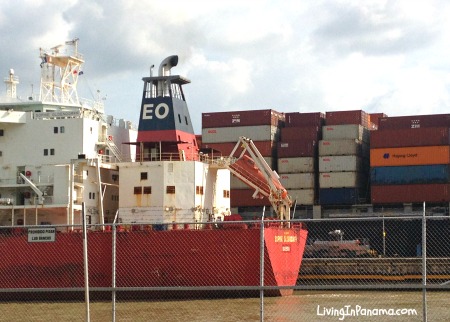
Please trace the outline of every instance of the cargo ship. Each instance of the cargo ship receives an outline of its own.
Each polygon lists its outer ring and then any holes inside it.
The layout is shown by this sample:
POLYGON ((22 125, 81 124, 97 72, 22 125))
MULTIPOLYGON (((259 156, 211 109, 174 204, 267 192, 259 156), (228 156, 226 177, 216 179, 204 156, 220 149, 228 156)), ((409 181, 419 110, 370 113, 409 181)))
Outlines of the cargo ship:
POLYGON ((161 288, 186 288, 169 292, 173 296, 191 295, 196 291, 220 296, 216 289, 225 289, 227 294, 256 296, 259 286, 271 286, 265 294, 277 296, 291 294, 297 280, 307 237, 306 227, 290 221, 291 198, 278 179, 277 175, 265 161, 250 138, 241 137, 230 155, 215 157, 211 151, 201 150, 192 127, 183 89, 190 81, 184 77, 171 74, 171 69, 178 65, 178 56, 169 56, 160 63, 158 76, 143 77, 144 84, 138 131, 134 130, 128 121, 121 120, 117 126, 113 117, 105 115, 99 99, 90 104, 79 100, 75 86, 84 73, 81 66, 85 59, 78 53, 78 38, 64 44, 71 50, 68 54, 63 46, 56 46, 49 52, 41 51, 41 90, 38 98, 19 99, 16 93, 17 78, 12 71, 6 80, 7 98, 0 106, 0 116, 2 156, 1 188, 0 289, 17 292, 35 289, 48 290, 80 291, 85 285, 83 254, 83 236, 80 225, 84 220, 88 228, 87 239, 90 287, 98 290, 112 287, 140 289, 160 298, 167 294, 161 288), (248 224, 230 210, 230 177, 232 173, 254 190, 253 198, 267 198, 275 212, 274 220, 248 224), (18 151, 18 142, 38 133, 42 136, 32 144, 18 151), (113 268, 113 243, 116 256, 113 268))

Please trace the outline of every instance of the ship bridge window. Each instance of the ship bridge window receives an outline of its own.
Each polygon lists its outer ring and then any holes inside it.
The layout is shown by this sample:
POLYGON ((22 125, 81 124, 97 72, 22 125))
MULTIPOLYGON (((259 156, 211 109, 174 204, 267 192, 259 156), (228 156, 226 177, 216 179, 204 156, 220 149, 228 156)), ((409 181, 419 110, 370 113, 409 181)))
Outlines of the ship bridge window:
POLYGON ((140 194, 142 194, 142 187, 138 186, 139 187, 134 187, 133 192, 135 195, 140 194))
POLYGON ((58 132, 58 127, 54 127, 54 133, 57 134, 58 132))
POLYGON ((151 190, 151 186, 144 186, 143 189, 143 194, 151 194, 152 188, 151 190))
POLYGON ((146 172, 141 172, 140 175, 140 179, 143 180, 147 180, 148 178, 148 173, 146 172))
POLYGON ((175 194, 175 186, 167 186, 166 189, 166 193, 169 194, 175 194))

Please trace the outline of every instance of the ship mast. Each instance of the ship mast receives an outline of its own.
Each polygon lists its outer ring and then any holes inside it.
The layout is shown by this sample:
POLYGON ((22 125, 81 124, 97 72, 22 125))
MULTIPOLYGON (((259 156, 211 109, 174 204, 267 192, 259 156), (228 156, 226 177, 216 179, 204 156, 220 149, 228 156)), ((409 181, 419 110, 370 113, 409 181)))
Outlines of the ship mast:
POLYGON ((17 76, 14 76, 14 70, 10 68, 9 77, 4 80, 4 81, 6 85, 6 89, 7 97, 10 98, 17 98, 17 94, 16 89, 17 85, 19 82, 19 80, 17 76))
POLYGON ((79 100, 77 90, 78 77, 80 73, 80 69, 84 61, 82 57, 78 52, 78 38, 65 42, 65 45, 59 45, 52 48, 50 52, 40 49, 41 67, 40 101, 44 102, 68 104, 79 105, 79 100), (65 51, 61 52, 63 48, 65 51))

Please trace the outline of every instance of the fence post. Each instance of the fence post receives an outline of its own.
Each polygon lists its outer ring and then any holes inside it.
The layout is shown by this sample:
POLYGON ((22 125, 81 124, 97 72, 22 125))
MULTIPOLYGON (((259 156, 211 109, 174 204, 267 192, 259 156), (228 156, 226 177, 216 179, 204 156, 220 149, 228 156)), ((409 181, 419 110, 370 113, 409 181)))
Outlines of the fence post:
POLYGON ((264 321, 264 289, 263 291, 264 283, 264 221, 265 211, 265 207, 264 205, 261 218, 260 233, 260 322, 264 321))
POLYGON ((115 322, 116 312, 116 289, 115 291, 116 283, 116 232, 117 232, 115 223, 113 223, 112 226, 112 322, 115 322))
POLYGON ((86 214, 85 211, 85 204, 83 201, 82 206, 82 218, 83 240, 83 255, 84 261, 85 293, 86 315, 86 321, 89 322, 90 320, 90 311, 89 290, 89 279, 88 258, 87 236, 86 214))
POLYGON ((119 213, 117 209, 114 220, 112 224, 112 322, 116 322, 116 252, 117 232, 117 224, 116 224, 118 217, 119 213))
POLYGON ((422 290, 423 300, 422 304, 423 312, 423 321, 426 322, 427 320, 427 291, 426 287, 427 283, 427 279, 426 250, 426 210, 425 201, 423 204, 422 229, 422 290))

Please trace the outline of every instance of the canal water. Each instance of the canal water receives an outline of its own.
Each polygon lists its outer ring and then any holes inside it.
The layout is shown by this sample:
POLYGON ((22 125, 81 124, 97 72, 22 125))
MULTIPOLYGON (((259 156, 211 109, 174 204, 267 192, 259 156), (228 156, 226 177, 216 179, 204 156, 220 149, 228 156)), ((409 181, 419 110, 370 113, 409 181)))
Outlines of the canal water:
MULTIPOLYGON (((293 296, 272 298, 265 298, 263 311, 264 321, 274 321, 279 322, 294 321, 423 321, 423 311, 422 307, 423 297, 421 292, 400 292, 366 291, 330 292, 308 291, 306 292, 296 292, 293 296)), ((167 305, 167 310, 173 310, 164 320, 171 321, 260 321, 260 299, 227 299, 229 300, 203 301, 185 303, 181 302, 176 304, 179 309, 172 309, 176 306, 167 305)), ((427 292, 427 304, 428 321, 450 321, 450 292, 427 292)), ((162 306, 158 306, 159 311, 162 306)))
MULTIPOLYGON (((264 298, 263 313, 264 321, 284 322, 295 321, 423 321, 423 311, 422 306, 423 296, 421 291, 299 291, 288 297, 268 297, 264 298)), ((227 321, 261 321, 261 307, 259 298, 236 299, 165 301, 127 301, 117 302, 115 309, 116 321, 191 321, 207 322, 214 321, 220 322, 227 321)), ((82 303, 68 303, 64 302, 50 303, 5 303, 0 303, 0 321, 86 321, 86 305, 82 303)), ((427 291, 427 304, 428 321, 450 321, 450 292, 427 291)), ((90 321, 112 321, 112 306, 110 302, 95 302, 90 304, 89 311, 90 321)))

